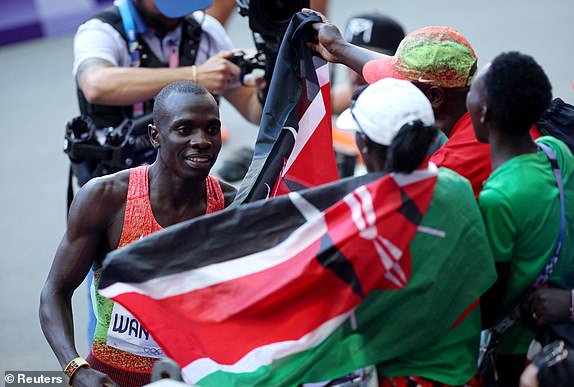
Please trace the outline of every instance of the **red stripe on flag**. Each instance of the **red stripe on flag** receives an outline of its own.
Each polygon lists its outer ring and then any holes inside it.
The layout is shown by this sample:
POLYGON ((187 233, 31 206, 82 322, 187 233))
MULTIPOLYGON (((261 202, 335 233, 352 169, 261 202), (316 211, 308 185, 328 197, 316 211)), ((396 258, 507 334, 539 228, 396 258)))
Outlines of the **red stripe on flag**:
MULTIPOLYGON (((129 305, 130 310, 168 354, 183 366, 199 358, 208 357, 221 364, 233 364, 255 348, 277 342, 298 339, 332 318, 348 312, 358 305, 361 300, 346 284, 331 271, 321 266, 315 258, 319 250, 319 240, 312 246, 290 260, 270 269, 257 273, 184 294, 156 301, 144 295, 132 293, 122 294, 114 299, 122 304, 129 305)), ((384 273, 381 269, 376 271, 377 260, 368 264, 372 272, 378 272, 380 278, 384 273)))
MULTIPOLYGON (((294 162, 289 166, 287 171, 282 171, 283 177, 279 175, 272 192, 274 197, 283 195, 292 191, 285 185, 285 180, 290 180, 306 187, 313 187, 328 183, 339 179, 334 152, 332 144, 332 129, 330 99, 330 86, 328 82, 320 88, 323 101, 325 112, 316 128, 312 128, 313 133, 306 143, 294 162)), ((299 133, 307 129, 300 126, 299 133)), ((300 118, 304 113, 300 112, 300 118)), ((306 111, 308 114, 313 112, 306 111)), ((319 98, 318 94, 315 98, 319 98)))

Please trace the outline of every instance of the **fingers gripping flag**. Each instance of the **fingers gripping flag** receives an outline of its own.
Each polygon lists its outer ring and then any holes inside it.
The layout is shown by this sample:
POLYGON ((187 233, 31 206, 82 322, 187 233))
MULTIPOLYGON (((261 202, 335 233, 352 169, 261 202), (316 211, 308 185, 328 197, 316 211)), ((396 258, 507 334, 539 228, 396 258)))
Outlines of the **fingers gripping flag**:
POLYGON ((406 179, 401 175, 368 175, 266 201, 260 201, 176 225, 111 254, 105 264, 99 292, 125 306, 142 324, 168 354, 181 365, 185 381, 202 385, 289 385, 312 380, 323 380, 342 375, 377 359, 360 357, 360 346, 343 344, 345 337, 358 334, 353 329, 345 331, 358 305, 375 289, 400 289, 408 283, 411 269, 409 245, 432 198, 437 171, 431 168, 416 171, 406 179), (340 346, 324 346, 327 339, 340 336, 340 346))
POLYGON ((264 108, 252 162, 236 196, 234 205, 269 197, 274 197, 304 188, 308 188, 338 180, 338 173, 332 143, 332 131, 330 97, 329 70, 328 63, 309 48, 306 43, 311 40, 313 31, 310 24, 322 21, 318 16, 299 13, 293 17, 282 41, 264 108))

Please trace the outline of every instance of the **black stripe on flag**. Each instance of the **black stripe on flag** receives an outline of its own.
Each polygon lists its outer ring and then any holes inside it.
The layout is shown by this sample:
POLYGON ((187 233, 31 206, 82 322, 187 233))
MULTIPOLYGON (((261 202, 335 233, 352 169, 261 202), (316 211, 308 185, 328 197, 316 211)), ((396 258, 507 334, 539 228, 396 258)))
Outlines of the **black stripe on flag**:
MULTIPOLYGON (((171 226, 131 244, 108 254, 104 262, 104 270, 100 285, 102 289, 116 282, 144 282, 148 280, 242 257, 274 247, 289 237, 293 231, 302 226, 306 221, 287 195, 273 199, 258 201, 197 218, 171 226)), ((346 179, 316 188, 298 192, 320 211, 324 211, 356 188, 380 178, 383 174, 370 174, 346 179)))
POLYGON ((263 112, 252 161, 248 171, 238 190, 233 206, 265 198, 269 187, 273 188, 283 165, 283 161, 289 157, 293 148, 294 140, 292 136, 286 135, 284 128, 289 127, 298 133, 299 108, 308 106, 312 100, 311 96, 315 96, 321 91, 315 71, 315 67, 326 62, 305 45, 312 40, 314 33, 311 24, 321 21, 320 16, 313 14, 304 14, 300 12, 293 16, 280 47, 263 112))

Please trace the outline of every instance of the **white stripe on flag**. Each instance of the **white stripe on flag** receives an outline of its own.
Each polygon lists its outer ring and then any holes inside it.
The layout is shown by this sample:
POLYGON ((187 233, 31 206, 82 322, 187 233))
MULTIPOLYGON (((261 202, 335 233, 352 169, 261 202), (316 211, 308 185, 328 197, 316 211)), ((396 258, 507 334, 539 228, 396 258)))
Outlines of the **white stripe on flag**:
POLYGON ((420 170, 416 170, 409 174, 397 173, 391 173, 391 175, 400 187, 415 183, 428 178, 436 176, 438 174, 438 170, 437 166, 433 163, 429 161, 428 168, 420 170))
POLYGON ((295 230, 287 239, 272 248, 228 261, 214 264, 203 267, 153 279, 140 283, 127 283, 117 282, 99 291, 104 297, 111 298, 124 293, 134 293, 143 294, 158 300, 187 293, 196 290, 265 270, 287 261, 298 254, 327 233, 327 227, 323 213, 319 212, 314 217, 295 230))
POLYGON ((329 70, 329 65, 330 64, 326 63, 323 65, 316 69, 317 79, 318 77, 319 86, 321 87, 326 84, 330 82, 329 75, 330 77, 329 70))
POLYGON ((311 221, 314 217, 321 216, 321 211, 316 207, 308 201, 300 194, 297 192, 291 192, 288 194, 290 199, 294 205, 305 218, 307 221, 311 221))
POLYGON ((376 217, 372 199, 371 195, 365 186, 359 186, 355 191, 361 202, 362 208, 368 227, 374 227, 376 222, 376 217))
POLYGON ((399 288, 404 286, 396 277, 392 272, 393 271, 389 271, 385 273, 384 277, 395 284, 395 286, 399 287, 399 288))
POLYGON ((357 227, 361 233, 367 229, 367 225, 362 215, 361 209, 361 205, 358 200, 355 196, 355 191, 354 191, 347 195, 343 199, 351 210, 351 215, 352 219, 357 227))
POLYGON ((233 373, 239 373, 252 372, 263 366, 271 364, 273 360, 280 359, 301 352, 308 350, 321 344, 327 337, 347 320, 355 309, 332 319, 324 323, 316 329, 308 333, 297 340, 292 340, 268 344, 254 349, 248 353, 234 364, 220 364, 208 358, 202 358, 194 361, 183 367, 182 374, 186 383, 196 383, 207 376, 218 371, 233 373))
POLYGON ((319 91, 298 122, 299 128, 292 151, 281 173, 281 177, 284 177, 291 167, 308 141, 311 137, 326 114, 326 110, 321 90, 319 91))

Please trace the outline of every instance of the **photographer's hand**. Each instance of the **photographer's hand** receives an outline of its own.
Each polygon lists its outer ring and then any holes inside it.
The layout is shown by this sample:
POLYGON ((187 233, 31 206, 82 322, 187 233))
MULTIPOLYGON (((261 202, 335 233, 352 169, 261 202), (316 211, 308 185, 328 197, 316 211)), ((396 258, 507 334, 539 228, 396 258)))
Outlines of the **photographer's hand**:
POLYGON ((211 92, 217 95, 222 95, 225 91, 238 85, 239 85, 240 73, 240 68, 227 59, 233 55, 233 51, 222 51, 211 57, 201 65, 197 66, 197 79, 199 84, 207 89, 211 92))
POLYGON ((538 289, 529 295, 528 300, 530 307, 530 312, 537 325, 541 326, 550 323, 568 321, 570 316, 571 292, 569 289, 550 288, 541 288, 543 289, 538 289))

